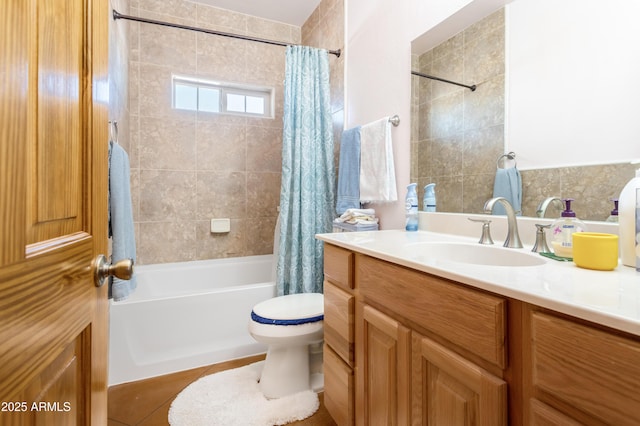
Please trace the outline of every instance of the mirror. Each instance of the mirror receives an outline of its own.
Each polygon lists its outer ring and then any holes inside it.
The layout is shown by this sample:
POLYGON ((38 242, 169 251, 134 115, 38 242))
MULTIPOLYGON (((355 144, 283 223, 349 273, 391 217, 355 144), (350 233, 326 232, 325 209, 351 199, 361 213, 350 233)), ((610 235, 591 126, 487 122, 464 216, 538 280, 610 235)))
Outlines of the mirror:
MULTIPOLYGON (((620 8, 630 6, 638 13, 640 3, 633 0, 614 0, 604 20, 596 18, 602 15, 602 3, 596 0, 514 0, 511 4, 483 17, 473 24, 440 39, 444 41, 423 51, 417 50, 433 30, 419 38, 422 42, 413 44, 412 70, 478 87, 476 91, 412 75, 412 121, 411 180, 421 188, 432 181, 436 183, 437 211, 481 213, 484 202, 493 196, 493 185, 499 158, 505 152, 514 151, 522 179, 523 194, 522 212, 523 216, 535 216, 537 206, 545 197, 556 196, 576 199, 571 207, 582 220, 605 220, 613 208, 612 198, 617 198, 622 188, 633 176, 638 165, 629 162, 640 157, 640 143, 631 139, 640 133, 640 120, 628 118, 640 114, 640 108, 633 104, 640 94, 640 85, 631 81, 618 90, 618 69, 609 69, 616 82, 608 81, 606 75, 592 74, 593 70, 617 64, 619 68, 633 68, 632 75, 640 75, 640 65, 630 63, 633 50, 623 40, 633 46, 640 38, 640 30, 614 19, 631 19, 638 14, 631 11, 621 12, 620 8), (614 27, 606 33, 614 38, 605 45, 581 49, 587 56, 587 66, 580 62, 575 47, 590 38, 602 42, 605 23, 614 27), (571 54, 550 54, 549 46, 526 44, 546 37, 552 45, 574 45, 571 54), (616 55, 599 62, 606 50, 610 51, 620 46, 624 49, 616 55), (550 26, 548 16, 563 17, 562 25, 550 26), (526 26, 512 22, 523 16, 532 21, 526 26), (521 87, 531 74, 535 79, 524 92, 521 87), (584 37, 584 27, 599 36, 584 37), (583 108, 564 103, 565 100, 577 101, 583 108), (525 52, 512 50, 519 45, 528 46, 525 52), (600 147, 608 155, 604 161, 597 160, 605 157, 597 152, 600 147), (574 64, 582 64, 578 71, 569 71, 574 64), (523 77, 522 69, 536 70, 523 77), (598 133, 597 140, 589 141, 588 136, 598 133), (580 29, 572 28, 571 24, 580 21, 580 29), (584 131, 593 122, 596 130, 584 131), (595 160, 581 155, 595 153, 595 160), (519 28, 526 29, 526 34, 516 33, 519 28), (534 31, 546 32, 544 37, 534 31), (579 82, 584 77, 589 83, 579 82)), ((560 210, 554 207, 547 212, 547 217, 557 217, 560 210)))

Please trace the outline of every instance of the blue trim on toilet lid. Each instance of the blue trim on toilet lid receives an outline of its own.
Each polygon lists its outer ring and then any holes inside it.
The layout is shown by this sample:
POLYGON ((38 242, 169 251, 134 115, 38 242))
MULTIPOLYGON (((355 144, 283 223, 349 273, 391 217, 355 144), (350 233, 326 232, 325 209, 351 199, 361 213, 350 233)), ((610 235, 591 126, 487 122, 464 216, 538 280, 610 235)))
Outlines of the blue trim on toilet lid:
POLYGON ((274 325, 298 325, 317 322, 323 320, 324 314, 307 318, 295 319, 274 319, 263 317, 257 314, 252 310, 251 315, 251 319, 256 322, 263 324, 274 325))

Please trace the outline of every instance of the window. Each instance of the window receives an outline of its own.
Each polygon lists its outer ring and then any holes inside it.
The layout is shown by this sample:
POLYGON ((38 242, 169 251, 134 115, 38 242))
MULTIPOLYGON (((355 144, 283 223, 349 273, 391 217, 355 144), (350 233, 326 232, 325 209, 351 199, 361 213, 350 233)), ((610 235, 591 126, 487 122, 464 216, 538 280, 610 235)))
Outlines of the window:
POLYGON ((172 82, 173 92, 173 107, 177 109, 215 113, 232 114, 273 118, 273 88, 240 85, 231 83, 224 83, 184 77, 173 76, 172 82))

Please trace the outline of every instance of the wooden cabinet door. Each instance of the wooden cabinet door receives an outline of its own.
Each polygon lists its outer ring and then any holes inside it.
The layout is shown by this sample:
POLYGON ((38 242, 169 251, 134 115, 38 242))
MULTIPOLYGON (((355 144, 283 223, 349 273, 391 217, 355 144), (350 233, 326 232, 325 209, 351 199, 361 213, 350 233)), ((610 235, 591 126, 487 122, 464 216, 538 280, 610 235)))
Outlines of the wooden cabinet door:
POLYGON ((0 405, 0 425, 106 425, 107 335, 108 304, 106 286, 99 288, 94 285, 92 263, 97 254, 107 251, 107 116, 108 100, 107 49, 108 3, 104 0, 9 0, 0 2, 0 24, 3 34, 0 40, 0 186, 0 405))
POLYGON ((581 424, 577 422, 551 407, 535 399, 530 399, 530 426, 580 426, 581 424))
POLYGON ((323 352, 324 366, 324 404, 327 410, 338 426, 349 426, 354 424, 354 382, 353 371, 351 367, 347 365, 341 357, 335 353, 331 347, 325 343, 323 352))
POLYGON ((362 333, 358 346, 360 351, 356 359, 356 374, 358 378, 358 386, 356 391, 357 409, 357 422, 361 425, 378 425, 382 426, 403 425, 408 425, 410 421, 410 365, 411 361, 410 346, 410 330, 395 320, 383 314, 370 306, 359 305, 360 315, 359 329, 362 333))
POLYGON ((507 424, 507 385, 505 381, 493 375, 429 338, 420 336, 414 339, 414 349, 418 354, 414 358, 414 383, 418 382, 414 394, 418 400, 414 402, 414 424, 437 426, 443 425, 452 426, 470 426, 475 425, 498 426, 507 424))

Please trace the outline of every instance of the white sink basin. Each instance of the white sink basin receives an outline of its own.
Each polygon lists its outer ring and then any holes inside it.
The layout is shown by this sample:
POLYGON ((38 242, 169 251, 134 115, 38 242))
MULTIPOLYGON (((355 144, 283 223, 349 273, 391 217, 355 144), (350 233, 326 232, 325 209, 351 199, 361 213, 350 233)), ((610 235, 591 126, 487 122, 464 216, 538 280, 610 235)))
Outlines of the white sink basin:
POLYGON ((419 243, 406 244, 405 248, 409 256, 416 261, 425 262, 431 260, 444 261, 477 265, 496 266, 503 266, 524 267, 545 265, 546 261, 543 257, 538 254, 522 249, 505 248, 501 246, 483 245, 475 243, 439 242, 423 242, 419 243))

